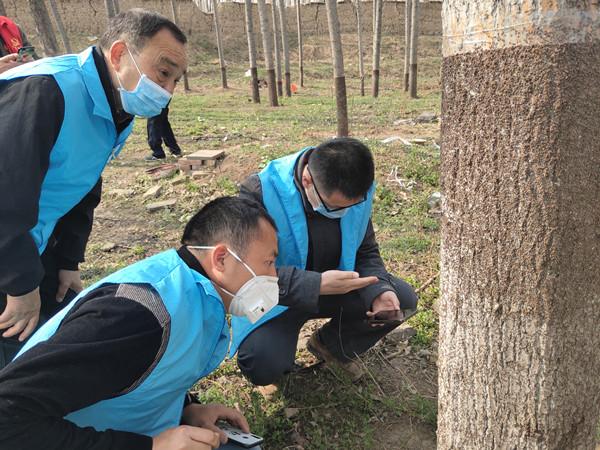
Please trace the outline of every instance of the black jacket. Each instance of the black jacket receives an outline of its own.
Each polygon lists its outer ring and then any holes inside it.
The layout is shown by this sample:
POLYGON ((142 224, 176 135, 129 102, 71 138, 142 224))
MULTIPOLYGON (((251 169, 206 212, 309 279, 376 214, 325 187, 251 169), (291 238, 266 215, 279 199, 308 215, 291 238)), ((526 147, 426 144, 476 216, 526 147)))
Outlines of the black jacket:
MULTIPOLYGON (((295 184, 302 196, 309 234, 309 245, 307 261, 307 266, 303 269, 292 267, 284 267, 278 268, 280 295, 280 304, 315 314, 319 312, 319 293, 322 273, 328 270, 337 270, 341 254, 341 233, 339 219, 330 219, 318 213, 314 212, 301 186, 301 173, 304 168, 309 151, 296 162, 295 177, 295 184)), ((370 276, 376 276, 381 280, 377 283, 359 290, 359 294, 365 305, 365 309, 370 309, 374 299, 383 292, 394 290, 388 279, 388 274, 380 255, 371 220, 369 220, 365 236, 357 252, 355 269, 361 277, 370 276)), ((239 196, 263 203, 262 186, 258 174, 253 174, 242 183, 239 196)))

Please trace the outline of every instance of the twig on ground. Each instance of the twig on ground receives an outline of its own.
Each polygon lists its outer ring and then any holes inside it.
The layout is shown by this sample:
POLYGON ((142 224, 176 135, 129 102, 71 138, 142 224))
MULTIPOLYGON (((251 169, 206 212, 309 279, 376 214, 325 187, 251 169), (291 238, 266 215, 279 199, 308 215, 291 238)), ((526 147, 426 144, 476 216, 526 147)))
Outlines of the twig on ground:
POLYGON ((417 294, 423 291, 431 285, 439 275, 439 271, 431 277, 423 284, 417 289, 415 291, 417 294))

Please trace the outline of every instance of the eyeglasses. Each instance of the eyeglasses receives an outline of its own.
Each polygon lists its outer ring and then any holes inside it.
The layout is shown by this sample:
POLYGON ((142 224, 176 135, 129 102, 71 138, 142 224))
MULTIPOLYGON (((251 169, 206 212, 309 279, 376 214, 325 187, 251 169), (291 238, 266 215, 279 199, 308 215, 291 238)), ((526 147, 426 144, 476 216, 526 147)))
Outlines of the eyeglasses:
POLYGON ((343 207, 329 208, 323 199, 318 190, 315 182, 315 178, 312 174, 309 166, 307 163, 307 169, 312 179, 314 189, 321 203, 327 212, 334 212, 346 209, 357 205, 366 201, 367 199, 367 194, 365 194, 363 199, 353 204, 343 207))

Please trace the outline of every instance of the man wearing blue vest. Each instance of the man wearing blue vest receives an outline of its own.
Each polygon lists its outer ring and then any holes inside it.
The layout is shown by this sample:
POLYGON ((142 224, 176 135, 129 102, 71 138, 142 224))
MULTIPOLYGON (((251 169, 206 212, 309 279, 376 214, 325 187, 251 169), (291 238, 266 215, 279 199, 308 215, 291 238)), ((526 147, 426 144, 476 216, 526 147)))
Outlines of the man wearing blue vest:
POLYGON ((370 218, 374 189, 374 163, 370 150, 357 139, 337 138, 271 162, 259 174, 251 176, 242 184, 240 196, 261 202, 276 222, 278 229, 279 255, 277 261, 280 292, 279 305, 256 325, 237 317, 232 323, 234 334, 233 352, 239 345, 238 364, 241 370, 255 385, 271 384, 293 369, 299 332, 304 323, 313 318, 332 318, 313 334, 307 346, 318 358, 342 368, 355 380, 364 374, 356 358, 397 326, 395 322, 375 327, 366 320, 378 312, 400 310, 414 312, 418 300, 411 286, 387 272, 381 259, 370 218))
POLYGON ((107 163, 119 153, 132 129, 134 115, 150 117, 159 113, 170 99, 176 84, 186 69, 186 38, 176 25, 160 15, 135 8, 112 19, 98 47, 91 47, 79 54, 43 59, 0 73, 0 193, 0 271, 0 331, 4 330, 0 343, 0 368, 10 361, 22 343, 35 329, 42 310, 42 321, 57 311, 61 300, 82 290, 77 264, 82 262, 91 229, 94 209, 100 200, 101 184, 100 176, 107 163))
POLYGON ((226 440, 215 424, 221 418, 248 433, 248 424, 239 412, 221 405, 199 405, 186 392, 200 379, 215 370, 226 356, 231 338, 225 312, 257 321, 278 303, 278 288, 275 266, 277 243, 275 223, 259 203, 235 197, 223 197, 210 202, 197 213, 185 227, 181 248, 160 253, 123 269, 90 286, 38 330, 27 342, 16 359, 0 372, 0 449, 39 450, 91 449, 96 450, 134 450, 211 449, 226 440))

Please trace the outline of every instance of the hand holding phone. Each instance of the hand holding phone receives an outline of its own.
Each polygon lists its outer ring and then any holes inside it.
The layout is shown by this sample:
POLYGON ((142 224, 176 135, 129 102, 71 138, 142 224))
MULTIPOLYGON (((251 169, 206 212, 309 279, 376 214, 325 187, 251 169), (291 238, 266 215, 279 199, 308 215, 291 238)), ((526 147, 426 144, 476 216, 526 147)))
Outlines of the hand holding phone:
POLYGON ((217 426, 227 435, 228 441, 235 443, 240 446, 244 448, 252 448, 261 444, 264 440, 263 438, 254 434, 250 433, 246 433, 239 429, 234 427, 228 423, 224 421, 218 421, 217 426))
POLYGON ((35 52, 35 48, 32 46, 26 46, 18 49, 18 61, 21 62, 26 62, 30 61, 34 59, 35 52))

